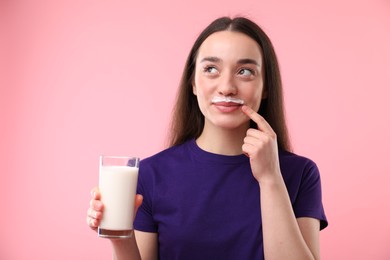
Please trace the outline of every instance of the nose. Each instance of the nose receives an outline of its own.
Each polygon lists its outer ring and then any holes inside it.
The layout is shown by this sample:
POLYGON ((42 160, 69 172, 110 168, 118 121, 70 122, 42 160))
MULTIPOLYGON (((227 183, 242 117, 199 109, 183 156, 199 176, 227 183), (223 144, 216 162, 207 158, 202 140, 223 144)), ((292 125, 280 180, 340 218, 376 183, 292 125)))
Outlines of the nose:
POLYGON ((225 96, 232 96, 237 94, 237 88, 234 81, 233 77, 230 75, 226 75, 223 77, 221 77, 221 81, 219 82, 218 89, 218 94, 225 96))

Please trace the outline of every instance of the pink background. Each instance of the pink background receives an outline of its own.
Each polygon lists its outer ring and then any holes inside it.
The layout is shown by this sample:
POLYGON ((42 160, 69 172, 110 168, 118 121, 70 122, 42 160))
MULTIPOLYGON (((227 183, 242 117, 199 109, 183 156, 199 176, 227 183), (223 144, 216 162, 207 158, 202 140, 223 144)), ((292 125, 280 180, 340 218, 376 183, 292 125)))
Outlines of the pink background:
POLYGON ((324 203, 330 226, 321 233, 322 259, 390 259, 390 209, 388 201, 390 194, 389 134, 390 130, 389 102, 390 90, 390 6, 389 0, 263 1, 154 1, 28 0, 23 1, 1 0, 0 5, 0 139, 1 176, 0 185, 0 259, 108 259, 111 255, 109 241, 97 237, 87 226, 85 220, 91 190, 98 182, 98 157, 100 153, 109 154, 138 155, 143 158, 162 149, 173 100, 187 54, 197 34, 213 19, 222 15, 246 15, 261 24, 273 41, 280 60, 286 96, 287 115, 295 152, 310 157, 319 165, 322 175, 324 203))

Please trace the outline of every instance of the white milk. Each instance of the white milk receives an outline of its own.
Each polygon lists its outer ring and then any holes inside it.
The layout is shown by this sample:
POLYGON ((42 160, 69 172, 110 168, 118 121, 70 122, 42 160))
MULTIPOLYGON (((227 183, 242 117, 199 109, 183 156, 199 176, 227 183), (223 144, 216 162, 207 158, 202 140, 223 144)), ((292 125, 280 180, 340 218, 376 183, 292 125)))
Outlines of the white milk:
POLYGON ((99 187, 101 194, 101 200, 104 205, 103 217, 99 226, 101 229, 116 230, 129 230, 133 229, 134 211, 134 203, 138 178, 138 167, 120 166, 100 166, 99 183, 99 187))

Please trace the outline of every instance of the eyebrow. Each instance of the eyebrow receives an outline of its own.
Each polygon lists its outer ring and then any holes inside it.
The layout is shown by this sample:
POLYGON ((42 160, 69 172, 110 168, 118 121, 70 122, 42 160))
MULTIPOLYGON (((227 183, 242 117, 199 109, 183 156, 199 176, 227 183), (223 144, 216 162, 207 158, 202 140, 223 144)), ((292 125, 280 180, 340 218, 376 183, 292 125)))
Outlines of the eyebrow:
POLYGON ((200 63, 208 61, 209 62, 221 62, 221 59, 217 57, 211 56, 203 58, 200 62, 202 62, 200 63))
MULTIPOLYGON (((237 61, 238 64, 253 64, 260 67, 260 65, 256 60, 248 58, 244 58, 237 61)), ((208 61, 209 62, 213 62, 218 63, 222 61, 220 58, 213 56, 208 56, 210 57, 206 57, 201 60, 200 63, 208 61)))
POLYGON ((256 60, 248 58, 244 59, 241 59, 236 63, 241 64, 253 64, 260 67, 260 65, 256 60))

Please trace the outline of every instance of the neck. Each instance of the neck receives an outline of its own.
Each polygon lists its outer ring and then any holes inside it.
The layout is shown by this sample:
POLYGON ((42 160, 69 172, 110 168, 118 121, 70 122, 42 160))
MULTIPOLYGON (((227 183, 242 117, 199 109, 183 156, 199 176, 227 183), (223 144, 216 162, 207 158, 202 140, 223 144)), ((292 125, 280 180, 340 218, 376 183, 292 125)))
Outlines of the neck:
POLYGON ((224 155, 238 155, 242 154, 242 148, 244 137, 246 136, 246 132, 248 128, 247 126, 243 126, 238 129, 226 129, 216 128, 210 129, 205 127, 202 133, 196 141, 197 145, 202 149, 209 152, 224 155))

